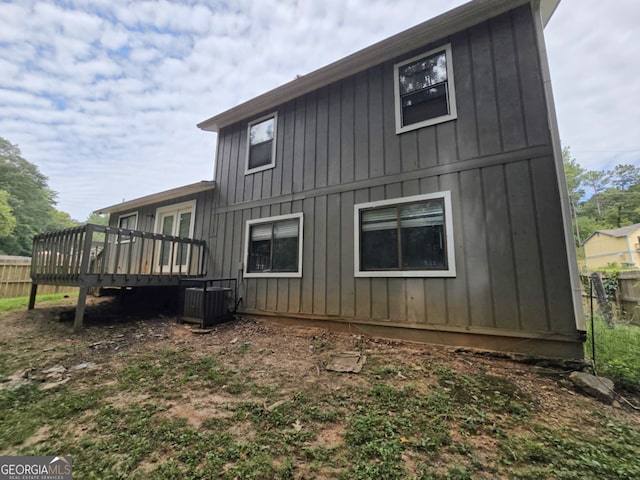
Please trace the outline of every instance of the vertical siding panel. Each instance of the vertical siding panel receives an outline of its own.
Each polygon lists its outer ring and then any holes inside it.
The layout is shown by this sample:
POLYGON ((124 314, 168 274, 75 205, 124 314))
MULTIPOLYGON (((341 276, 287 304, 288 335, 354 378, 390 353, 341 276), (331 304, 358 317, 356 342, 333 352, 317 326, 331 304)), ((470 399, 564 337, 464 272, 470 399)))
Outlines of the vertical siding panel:
POLYGON ((355 312, 354 285, 354 259, 353 255, 354 243, 354 207, 355 201, 354 192, 345 192, 341 194, 341 213, 340 217, 341 227, 341 286, 341 315, 344 317, 353 317, 355 312))
POLYGON ((486 22, 470 28, 471 51, 473 75, 473 82, 475 87, 476 113, 480 154, 484 155, 497 153, 501 151, 501 144, 496 95, 494 81, 493 62, 488 24, 486 22))
POLYGON ((417 169, 418 165, 418 148, 417 135, 416 131, 411 131, 400 135, 400 148, 402 171, 405 172, 411 171, 417 169))
POLYGON ((278 109, 278 119, 276 139, 276 156, 275 167, 271 171, 272 178, 271 191, 271 196, 276 197, 282 194, 282 189, 284 162, 285 140, 285 130, 287 129, 286 112, 286 104, 278 109))
POLYGON ((488 250, 492 289, 492 299, 494 306, 494 326, 498 328, 518 330, 520 325, 518 305, 518 281, 516 277, 511 229, 505 175, 503 166, 496 166, 483 169, 482 173, 485 208, 485 223, 491 239, 488 245, 488 250))
POLYGON ((214 271, 213 272, 214 276, 218 277, 222 276, 223 269, 224 253, 224 227, 226 219, 226 214, 220 214, 216 216, 215 243, 215 254, 213 260, 214 271))
POLYGON ((317 98, 317 117, 316 136, 315 140, 316 144, 315 173, 315 187, 320 188, 327 185, 328 155, 329 127, 329 89, 326 87, 319 90, 317 98))
POLYGON ((489 263, 487 255, 487 233, 485 227, 485 218, 480 171, 476 169, 460 173, 460 193, 464 215, 463 236, 462 240, 465 245, 465 259, 460 259, 466 262, 467 283, 469 291, 470 321, 472 326, 493 327, 493 310, 491 298, 491 287, 489 269, 489 263))
POLYGON ((517 55, 517 65, 520 76, 524 115, 527 137, 529 145, 537 145, 549 143, 549 130, 547 119, 546 105, 542 79, 540 69, 539 54, 536 44, 531 9, 526 5, 513 11, 512 20, 513 21, 517 55))
MULTIPOLYGON (((311 190, 315 187, 316 165, 316 139, 318 135, 317 127, 318 109, 318 95, 314 92, 306 96, 306 108, 305 112, 306 116, 304 126, 304 132, 299 132, 300 137, 304 139, 304 146, 303 150, 304 162, 304 169, 303 184, 302 188, 304 191, 311 190)), ((300 158, 296 157, 296 161, 301 162, 300 158)))
POLYGON ((303 313, 309 314, 313 313, 314 292, 314 278, 315 274, 314 269, 315 254, 314 247, 315 247, 314 198, 303 200, 304 227, 303 246, 303 273, 302 282, 301 309, 303 313))
POLYGON ((496 75, 496 86, 503 146, 504 151, 522 148, 527 145, 523 117, 523 111, 520 94, 518 73, 517 69, 510 15, 506 14, 493 19, 490 24, 496 75))
POLYGON ((271 191, 273 180, 274 169, 269 169, 259 173, 260 176, 256 177, 256 181, 261 181, 261 187, 259 191, 256 189, 256 198, 268 198, 272 196, 271 191))
POLYGON ((519 300, 522 328, 527 331, 545 331, 547 327, 547 315, 544 304, 544 295, 538 239, 533 206, 533 197, 529 172, 529 166, 527 160, 505 165, 511 222, 513 230, 514 251, 519 293, 519 300))
POLYGON ((277 279, 277 291, 276 310, 279 312, 287 312, 289 304, 289 279, 285 278, 280 278, 282 279, 277 279))
POLYGON ((329 315, 340 315, 340 295, 341 289, 340 266, 342 253, 341 248, 341 227, 340 222, 336 221, 340 216, 340 194, 328 195, 327 202, 327 233, 326 256, 327 260, 326 283, 326 313, 329 315))
POLYGON ((438 156, 437 147, 438 149, 436 134, 436 126, 424 128, 418 130, 418 161, 419 168, 426 168, 436 166, 438 163, 438 156))
POLYGON ((464 239, 464 223, 467 219, 464 216, 461 203, 461 189, 458 174, 443 175, 440 179, 441 191, 451 190, 452 199, 452 216, 454 232, 456 263, 456 270, 457 274, 455 278, 447 278, 446 283, 447 309, 448 324, 456 326, 469 326, 467 294, 468 296, 468 286, 466 280, 466 273, 464 239))
POLYGON ((238 153, 236 163, 236 174, 235 178, 236 188, 235 195, 233 199, 233 203, 238 203, 243 201, 245 184, 244 176, 246 160, 246 152, 247 132, 245 128, 240 128, 239 131, 238 153))
MULTIPOLYGON (((251 201, 253 198, 254 190, 253 192, 254 180, 255 174, 244 175, 245 168, 243 165, 242 170, 244 177, 244 186, 243 201, 251 201)), ((215 187, 219 187, 218 183, 215 187)))
POLYGON ((478 144, 474 92, 472 64, 468 30, 456 35, 452 42, 453 48, 452 53, 456 95, 456 103, 458 115, 456 123, 458 150, 461 160, 478 157, 478 144))
POLYGON ((437 142, 438 150, 438 164, 446 164, 456 162, 458 159, 457 149, 456 128, 455 122, 447 122, 442 124, 438 124, 436 127, 437 142))
POLYGON ((369 69, 368 88, 368 99, 369 155, 369 173, 370 177, 378 177, 384 175, 384 149, 383 100, 382 66, 377 66, 369 69))
POLYGON ((240 128, 234 128, 233 134, 231 140, 231 150, 229 158, 229 170, 227 190, 227 203, 232 204, 235 199, 237 183, 237 173, 239 152, 240 136, 240 128))
POLYGON ((343 86, 342 93, 342 109, 341 113, 342 117, 341 126, 341 171, 340 184, 348 183, 354 181, 354 104, 355 90, 353 77, 348 77, 342 81, 343 86))
POLYGON ((534 194, 538 229, 540 237, 544 283, 551 323, 549 329, 554 331, 569 332, 575 331, 575 322, 572 302, 568 292, 572 291, 569 275, 569 267, 565 248, 565 239, 563 234, 564 228, 560 210, 557 206, 560 201, 555 175, 554 159, 551 157, 541 159, 537 159, 531 162, 532 184, 534 188, 534 194))
POLYGON ((314 212, 314 265, 313 274, 314 278, 313 299, 313 313, 322 314, 326 312, 326 279, 327 246, 326 238, 327 232, 327 196, 320 196, 315 199, 314 212))
POLYGON ((240 211, 233 212, 233 229, 234 231, 232 248, 228 251, 231 256, 231 260, 230 277, 235 278, 239 278, 241 275, 241 269, 244 246, 242 242, 243 238, 242 231, 243 233, 242 212, 240 211))
POLYGON ((295 105, 294 143, 293 146, 293 169, 292 192, 299 192, 303 190, 304 174, 304 169, 306 162, 304 157, 305 149, 305 123, 306 111, 305 98, 301 97, 296 100, 295 105))
MULTIPOLYGON (((371 279, 365 277, 353 278, 353 268, 350 273, 355 283, 355 317, 365 319, 370 318, 372 310, 372 301, 371 297, 372 285, 371 279)), ((371 201, 369 189, 361 189, 355 191, 355 204, 365 203, 371 201)), ((354 234, 351 238, 351 247, 353 252, 355 237, 355 230, 354 234)), ((375 294, 382 296, 384 292, 380 291, 375 294)), ((384 187, 380 187, 372 190, 378 190, 384 187)), ((353 209, 352 211, 352 224, 353 222, 353 209)), ((347 240, 343 235, 343 241, 347 240)), ((376 298, 378 301, 383 299, 376 298)))
POLYGON ((382 72, 383 88, 382 94, 383 104, 384 151, 385 169, 385 175, 400 173, 401 169, 400 156, 400 148, 399 137, 396 133, 395 118, 395 106, 394 89, 393 66, 389 61, 388 63, 383 64, 382 72))
POLYGON ((355 156, 355 180, 361 180, 369 178, 369 122, 368 99, 369 95, 368 90, 368 80, 367 71, 359 73, 355 77, 355 115, 354 119, 355 123, 354 138, 355 144, 354 148, 355 156))
POLYGON ((230 276, 232 269, 232 252, 234 240, 234 217, 234 212, 230 212, 225 215, 225 221, 223 225, 224 232, 223 249, 224 254, 222 272, 222 276, 226 277, 230 276))
POLYGON ((283 150, 282 171, 282 183, 281 194, 285 195, 292 192, 293 182, 293 165, 294 161, 293 157, 295 130, 295 119, 296 117, 295 102, 291 101, 285 105, 283 116, 284 138, 282 146, 283 150))
POLYGON ((341 163, 341 82, 333 83, 329 88, 328 131, 328 185, 336 185, 340 183, 341 163))
MULTIPOLYGON (((263 278, 255 278, 256 288, 256 308, 260 310, 265 310, 267 303, 267 280, 263 278)), ((257 219, 268 215, 262 215, 261 208, 258 207, 251 209, 251 219, 257 219)))
POLYGON ((228 191, 229 169, 233 132, 232 127, 225 129, 224 128, 220 138, 224 138, 223 147, 223 155, 220 167, 220 178, 216 185, 218 190, 219 198, 219 205, 224 206, 228 205, 228 191))
POLYGON ((252 198, 255 200, 259 199, 263 197, 262 192, 262 188, 264 179, 265 171, 254 173, 249 175, 253 177, 253 187, 252 198))

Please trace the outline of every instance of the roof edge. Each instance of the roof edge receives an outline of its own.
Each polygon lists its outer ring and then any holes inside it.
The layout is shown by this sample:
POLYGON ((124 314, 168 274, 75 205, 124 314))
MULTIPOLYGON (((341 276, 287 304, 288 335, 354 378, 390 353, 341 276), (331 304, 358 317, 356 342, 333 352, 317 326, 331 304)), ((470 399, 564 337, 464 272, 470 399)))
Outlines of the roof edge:
POLYGON ((451 34, 487 20, 524 4, 531 4, 539 11, 545 26, 561 0, 473 0, 349 55, 240 104, 197 124, 199 129, 216 133, 222 128, 265 111, 336 81, 344 78, 413 50, 419 45, 423 45, 440 40, 451 34))
POLYGON ((109 214, 129 210, 147 205, 177 198, 197 193, 215 188, 215 181, 203 181, 155 193, 95 210, 93 213, 98 214, 109 214))

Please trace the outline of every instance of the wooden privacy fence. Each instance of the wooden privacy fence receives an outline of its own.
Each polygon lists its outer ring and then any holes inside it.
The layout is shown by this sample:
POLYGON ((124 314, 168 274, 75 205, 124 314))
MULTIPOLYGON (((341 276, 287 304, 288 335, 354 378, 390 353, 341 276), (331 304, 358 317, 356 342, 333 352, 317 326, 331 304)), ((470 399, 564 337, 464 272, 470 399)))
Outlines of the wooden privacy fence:
MULTIPOLYGON (((614 301, 617 306, 619 312, 622 314, 625 321, 640 325, 640 270, 630 270, 628 271, 622 271, 615 274, 615 280, 613 286, 608 286, 608 295, 614 295, 610 292, 615 290, 615 297, 614 301)), ((582 286, 583 290, 584 307, 589 309, 589 285, 590 277, 587 275, 581 275, 582 286)), ((600 274, 605 278, 606 274, 600 274)), ((596 309, 600 306, 596 303, 596 309)))
MULTIPOLYGON (((28 296, 30 292, 31 284, 30 270, 31 268, 31 257, 10 256, 0 255, 0 298, 8 298, 28 296)), ((76 292, 78 288, 58 285, 47 285, 42 288, 39 293, 43 294, 67 292, 76 292)))

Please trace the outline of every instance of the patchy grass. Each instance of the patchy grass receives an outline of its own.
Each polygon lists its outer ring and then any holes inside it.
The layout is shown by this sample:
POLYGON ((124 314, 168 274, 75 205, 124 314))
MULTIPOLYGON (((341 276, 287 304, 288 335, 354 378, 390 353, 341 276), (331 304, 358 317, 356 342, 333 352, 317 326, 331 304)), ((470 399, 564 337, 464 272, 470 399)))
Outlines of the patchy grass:
MULTIPOLYGON (((563 381, 537 375, 532 367, 507 361, 447 353, 443 350, 378 341, 356 336, 293 331, 247 321, 220 326, 210 336, 195 336, 172 321, 142 322, 88 327, 79 337, 56 337, 49 332, 56 323, 41 320, 24 324, 16 320, 17 329, 8 323, 0 357, 6 367, 18 365, 18 356, 48 347, 56 362, 68 367, 90 359, 98 364, 97 370, 72 372, 70 381, 53 390, 43 390, 35 379, 12 386, 0 382, 0 455, 73 455, 75 476, 90 479, 181 479, 185 478, 258 479, 403 479, 426 480, 498 479, 640 479, 640 428, 636 416, 570 392, 563 381), (323 368, 333 352, 365 349, 369 359, 360 375, 330 373, 323 368)), ((55 361, 36 363, 28 356, 35 372, 55 361)))
POLYGON ((627 384, 633 384, 640 389, 640 326, 616 324, 615 328, 609 329, 601 318, 595 317, 594 328, 591 332, 591 322, 587 319, 587 324, 589 340, 585 345, 585 353, 588 357, 592 356, 592 342, 595 337, 595 362, 598 373, 611 378, 620 383, 627 384))
MULTIPOLYGON (((0 299, 0 313, 23 309, 28 308, 29 296, 22 297, 4 298, 0 299)), ((54 304, 60 301, 61 299, 71 297, 77 297, 78 293, 58 293, 54 294, 45 294, 36 296, 36 305, 41 306, 40 304, 54 304)))

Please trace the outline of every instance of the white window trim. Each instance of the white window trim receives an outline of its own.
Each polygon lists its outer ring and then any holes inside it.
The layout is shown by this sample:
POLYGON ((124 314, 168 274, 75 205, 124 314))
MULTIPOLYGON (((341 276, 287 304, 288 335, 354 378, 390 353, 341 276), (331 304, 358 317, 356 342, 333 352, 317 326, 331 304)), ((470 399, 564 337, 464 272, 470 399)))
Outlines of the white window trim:
MULTIPOLYGON (((135 217, 134 227, 129 230, 137 230, 138 218, 138 212, 137 211, 133 212, 118 216, 117 225, 118 229, 123 228, 120 225, 121 219, 131 217, 135 217)), ((121 244, 128 243, 132 241, 135 241, 135 237, 132 239, 128 236, 125 238, 121 238, 120 242, 121 244)))
POLYGON ((379 201, 370 202, 354 205, 354 277, 360 277, 456 277, 454 238, 452 214, 451 191, 444 191, 434 193, 411 196, 379 201), (444 199, 446 245, 448 269, 444 270, 404 270, 374 271, 364 271, 360 269, 360 210, 390 205, 396 205, 424 201, 432 199, 444 199))
POLYGON ((273 168, 275 167, 277 138, 278 120, 277 112, 274 112, 267 115, 263 116, 248 123, 247 130, 246 150, 245 159, 245 175, 253 174, 262 171, 273 168), (274 118, 274 126, 272 147, 271 162, 265 165, 251 169, 249 167, 250 143, 250 131, 252 126, 262 122, 271 118, 274 118))
POLYGON ((244 278, 302 278, 303 240, 303 225, 304 221, 302 212, 249 220, 246 221, 244 234, 245 238, 244 244, 243 271, 244 278), (248 257, 250 238, 249 232, 252 225, 257 224, 270 223, 290 219, 296 218, 299 220, 298 239, 298 272, 248 272, 248 257))
POLYGON ((193 238, 195 221, 196 203, 196 199, 191 201, 184 202, 177 204, 173 204, 162 207, 156 209, 155 217, 154 232, 157 233, 161 233, 161 229, 160 220, 161 214, 168 212, 181 210, 185 210, 190 209, 192 214, 189 229, 189 238, 193 238))
POLYGON ((396 128, 396 134, 398 134, 433 125, 453 120, 457 118, 457 112, 454 73, 451 44, 449 43, 401 62, 394 65, 394 84, 395 106, 396 128), (400 96, 399 75, 399 68, 405 65, 434 54, 444 50, 445 52, 447 67, 447 78, 449 97, 449 114, 433 118, 420 122, 404 126, 402 124, 402 113, 400 96))

